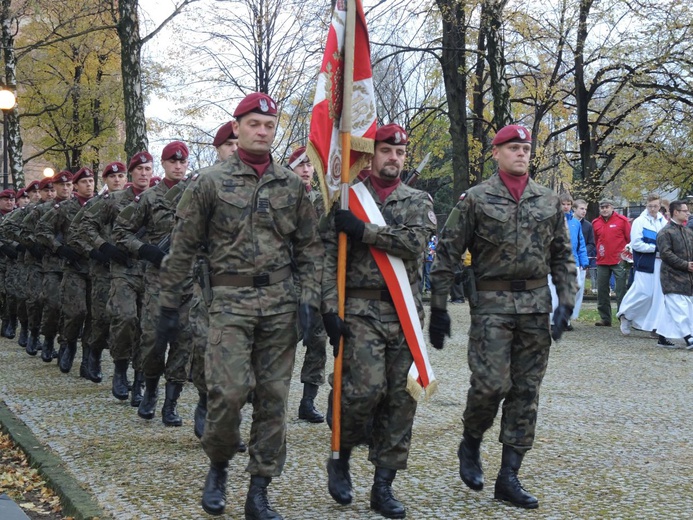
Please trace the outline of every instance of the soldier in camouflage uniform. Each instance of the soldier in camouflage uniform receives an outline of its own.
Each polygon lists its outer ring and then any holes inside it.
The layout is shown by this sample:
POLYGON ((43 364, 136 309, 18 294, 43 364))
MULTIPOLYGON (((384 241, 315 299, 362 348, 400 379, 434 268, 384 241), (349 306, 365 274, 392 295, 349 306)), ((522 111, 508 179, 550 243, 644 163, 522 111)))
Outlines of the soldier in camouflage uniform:
MULTIPOLYGON (((77 187, 73 197, 58 203, 39 220, 36 231, 38 241, 60 258, 60 262, 63 272, 60 287, 61 306, 63 317, 61 333, 65 340, 65 346, 58 360, 59 370, 64 373, 70 373, 77 349, 77 343, 83 328, 83 338, 89 338, 91 327, 91 283, 88 258, 83 256, 69 244, 69 229, 73 220, 82 207, 94 196, 94 175, 90 168, 84 167, 76 172, 72 178, 72 186, 77 187)), ((82 362, 80 368, 80 377, 87 378, 87 361, 89 353, 89 344, 82 338, 82 362)))
POLYGON ((486 181, 470 189, 452 211, 444 227, 431 273, 432 289, 429 333, 433 347, 442 348, 445 334, 449 335, 450 323, 446 308, 447 299, 457 263, 467 248, 472 255, 471 284, 465 288, 470 303, 471 325, 469 333, 468 356, 471 378, 463 419, 464 433, 459 447, 460 475, 465 484, 475 490, 483 489, 483 476, 479 451, 482 436, 492 425, 499 407, 503 403, 500 438, 503 448, 501 467, 495 486, 495 498, 523 508, 538 508, 538 500, 521 486, 517 475, 524 456, 534 442, 540 385, 547 367, 551 339, 549 316, 552 306, 546 277, 550 274, 556 287, 560 303, 554 314, 554 339, 559 338, 571 315, 577 289, 577 271, 559 199, 556 194, 534 182, 527 173, 531 150, 531 136, 523 126, 511 125, 500 129, 493 141, 493 157, 498 163, 499 172, 486 181))
MULTIPOLYGON (((314 400, 317 396, 319 387, 325 383, 326 350, 327 337, 321 319, 318 319, 316 325, 310 334, 303 334, 303 343, 306 348, 304 360, 301 371, 301 383, 303 383, 303 393, 298 412, 298 418, 311 423, 324 423, 324 416, 316 409, 314 400)), ((313 189, 314 168, 306 153, 306 148, 302 146, 295 150, 288 159, 288 165, 291 170, 300 177, 303 182, 310 200, 319 219, 324 212, 324 206, 320 188, 313 189)))
MULTIPOLYGON (((18 256, 16 251, 10 240, 5 237, 4 234, 0 234, 0 312, 2 319, 2 323, 0 326, 0 335, 13 340, 15 333, 11 330, 16 328, 16 296, 13 290, 12 284, 16 282, 16 261, 18 256)), ((0 192, 0 221, 5 221, 14 210, 15 206, 16 194, 12 189, 7 189, 0 192)))
MULTIPOLYGON (((25 218, 24 225, 33 225, 32 232, 33 240, 40 249, 43 268, 42 293, 43 311, 41 325, 41 332, 45 339, 42 355, 42 359, 48 363, 53 359, 55 337, 62 332, 61 286, 63 275, 63 263, 54 244, 55 236, 49 232, 44 235, 39 233, 39 225, 42 218, 57 205, 72 198, 72 174, 67 171, 61 171, 54 175, 52 182, 55 189, 56 195, 52 205, 39 205, 34 212, 25 218)), ((60 347, 57 357, 61 358, 66 346, 62 333, 58 340, 60 347)))
POLYGON ((182 180, 187 169, 189 152, 187 146, 178 140, 164 146, 161 159, 165 174, 164 179, 157 185, 139 196, 119 214, 113 228, 113 238, 118 246, 128 251, 130 255, 147 261, 144 277, 145 283, 145 296, 141 319, 142 335, 141 339, 142 357, 142 366, 145 378, 145 392, 138 409, 138 415, 145 419, 153 419, 158 395, 158 385, 160 377, 166 374, 165 399, 162 409, 162 420, 166 426, 182 426, 182 420, 176 409, 178 399, 188 375, 187 367, 192 351, 192 332, 188 320, 192 294, 192 262, 188 267, 185 296, 180 303, 181 319, 178 334, 171 342, 167 357, 165 344, 156 342, 156 326, 159 310, 159 270, 162 260, 167 252, 163 242, 169 239, 173 228, 175 211, 181 192, 173 187, 182 180), (144 235, 140 238, 136 235, 140 229, 145 229, 144 235))
POLYGON ((74 249, 85 258, 89 258, 89 279, 91 283, 91 293, 89 314, 91 318, 90 336, 83 336, 83 344, 88 345, 87 360, 83 364, 86 378, 96 383, 100 383, 102 379, 101 359, 103 350, 108 348, 108 339, 110 323, 110 318, 106 309, 111 282, 110 269, 110 257, 95 248, 88 246, 84 248, 85 242, 81 224, 91 207, 99 201, 107 193, 114 193, 123 189, 127 181, 127 171, 125 165, 119 162, 107 164, 102 173, 102 177, 106 185, 106 191, 89 200, 77 213, 71 223, 67 237, 67 244, 74 249))
MULTIPOLYGON (((46 177, 39 182, 40 201, 29 205, 26 209, 26 214, 15 233, 21 243, 26 249, 24 259, 27 269, 27 301, 29 336, 26 348, 26 353, 33 356, 44 347, 40 344, 39 336, 43 313, 43 264, 44 248, 35 240, 34 233, 38 221, 43 214, 53 206, 53 201, 56 195, 52 177, 46 177)), ((42 353, 42 359, 47 362, 53 361, 53 351, 51 347, 50 352, 42 353)))
POLYGON ((410 187, 399 180, 406 157, 407 134, 399 125, 389 124, 377 129, 371 176, 363 181, 386 222, 385 226, 363 222, 348 210, 335 210, 328 215, 328 229, 346 233, 349 238, 347 259, 345 321, 341 322, 337 314, 337 232, 328 232, 323 235, 326 250, 323 281, 323 318, 332 346, 339 345, 340 335, 344 335, 342 399, 341 449, 339 459, 328 459, 328 488, 332 497, 340 504, 349 504, 353 496, 349 466, 352 448, 365 441, 370 445, 369 459, 376 468, 370 499, 370 507, 387 518, 405 518, 406 511, 402 503, 392 495, 392 484, 398 470, 406 469, 416 402, 407 390, 408 375, 413 359, 385 280, 369 249, 375 247, 403 260, 419 316, 423 323, 423 305, 420 290, 423 255, 428 237, 436 231, 436 220, 429 194, 410 187), (371 438, 363 439, 366 426, 372 420, 371 438))
POLYGON ((203 493, 202 504, 206 512, 217 515, 224 511, 228 461, 235 455, 240 442, 241 410, 253 389, 253 414, 247 471, 252 474, 244 511, 247 519, 281 519, 268 503, 267 488, 272 478, 281 474, 286 459, 286 408, 297 339, 296 315, 297 305, 306 331, 317 314, 321 265, 316 260, 322 253, 315 214, 300 179, 272 161, 269 152, 276 130, 276 103, 266 94, 255 93, 244 98, 235 111, 234 129, 239 138, 239 148, 231 158, 203 170, 186 191, 178 206, 171 253, 164 262, 161 273, 161 315, 157 335, 165 339, 178 328, 178 307, 187 290, 184 281, 201 244, 208 243, 213 298, 209 311, 209 336, 206 355, 206 380, 208 392, 208 408, 202 445, 211 462, 203 493), (300 299, 292 278, 292 258, 301 284, 300 299))
POLYGON ((127 400, 129 394, 127 376, 127 371, 131 358, 135 374, 130 401, 131 406, 137 407, 141 404, 144 381, 140 348, 141 333, 140 320, 144 295, 144 260, 131 259, 125 251, 117 247, 112 236, 112 228, 119 213, 145 191, 149 187, 153 166, 153 157, 146 151, 141 151, 134 155, 129 162, 128 171, 132 178, 132 185, 122 190, 105 194, 87 209, 76 229, 75 240, 83 251, 94 251, 104 254, 108 259, 110 266, 110 285, 105 312, 110 319, 109 336, 111 357, 114 363, 114 372, 112 380, 112 395, 119 400, 127 400))

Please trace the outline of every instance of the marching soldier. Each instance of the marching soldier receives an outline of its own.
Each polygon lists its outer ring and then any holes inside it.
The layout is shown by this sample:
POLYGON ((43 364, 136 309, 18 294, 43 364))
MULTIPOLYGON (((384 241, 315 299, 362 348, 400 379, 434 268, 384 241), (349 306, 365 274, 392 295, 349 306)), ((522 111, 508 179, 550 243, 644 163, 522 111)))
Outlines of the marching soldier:
POLYGON ((233 121, 229 121, 220 127, 217 132, 213 141, 213 145, 216 149, 219 162, 220 161, 224 161, 234 154, 234 153, 238 147, 238 137, 234 130, 233 121))
POLYGON ((319 302, 320 258, 322 249, 316 230, 316 216, 299 178, 274 163, 269 153, 276 132, 277 110, 275 102, 267 94, 255 93, 245 97, 235 111, 234 131, 238 135, 239 149, 228 159, 203 170, 185 193, 178 206, 171 251, 161 270, 160 320, 157 335, 164 342, 179 330, 179 308, 188 291, 186 282, 190 266, 201 245, 207 243, 213 296, 209 312, 209 336, 206 355, 208 407, 202 445, 211 463, 203 491, 202 506, 209 514, 220 515, 225 508, 228 461, 234 456, 241 441, 239 429, 242 407, 253 390, 253 414, 247 471, 252 475, 244 510, 247 519, 281 519, 268 503, 267 488, 273 477, 281 475, 286 455, 286 407, 297 338, 296 320, 297 302, 305 331, 314 320, 319 302), (296 265, 302 293, 299 299, 292 277, 291 259, 296 265))
POLYGON ((188 320, 192 289, 192 261, 188 268, 186 283, 186 296, 180 303, 181 322, 177 337, 171 341, 169 352, 166 357, 166 345, 156 341, 156 323, 159 311, 159 269, 169 246, 163 244, 170 241, 179 190, 170 190, 184 178, 188 164, 188 148, 182 141, 173 141, 165 146, 162 152, 161 161, 165 174, 161 182, 150 190, 135 198, 117 217, 113 230, 113 237, 118 246, 128 251, 131 257, 147 260, 144 276, 146 294, 141 318, 142 336, 142 366, 145 378, 145 392, 138 409, 138 416, 148 420, 154 417, 158 394, 158 383, 162 375, 166 376, 165 399, 162 409, 162 422, 168 426, 182 426, 182 420, 177 411, 177 402, 188 375, 187 368, 192 348, 192 334, 188 320), (144 230, 143 237, 137 236, 140 229, 144 230))
MULTIPOLYGON (((2 317, 2 323, 0 326, 0 335, 13 339, 15 334, 12 330, 12 323, 15 322, 14 328, 16 329, 16 298, 10 287, 10 277, 16 275, 14 265, 17 258, 17 254, 13 246, 3 237, 0 243, 0 313, 2 317)), ((0 192, 0 220, 5 221, 15 208, 16 193, 11 189, 6 189, 0 192)))

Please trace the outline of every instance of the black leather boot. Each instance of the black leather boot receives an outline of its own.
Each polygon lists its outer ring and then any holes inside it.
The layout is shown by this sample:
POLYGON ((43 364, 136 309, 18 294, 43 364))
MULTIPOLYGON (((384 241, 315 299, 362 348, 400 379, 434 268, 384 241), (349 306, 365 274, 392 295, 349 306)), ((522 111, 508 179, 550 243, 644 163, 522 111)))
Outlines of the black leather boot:
MULTIPOLYGON (((46 337, 43 346, 41 353, 41 357, 43 361, 49 363, 53 360, 54 348, 54 338, 50 337, 46 337)), ((39 337, 38 333, 32 333, 29 342, 35 354, 31 354, 29 351, 29 345, 27 348, 27 352, 31 355, 35 355, 36 351, 36 345, 39 341, 39 337)))
POLYGON ((7 329, 9 324, 9 320, 5 320, 3 319, 0 324, 0 337, 9 337, 5 334, 7 334, 7 329))
POLYGON ((177 407, 177 401, 183 388, 183 384, 174 382, 167 381, 165 387, 165 400, 162 409, 162 422, 167 426, 177 427, 182 426, 182 418, 178 415, 176 407, 177 407))
POLYGON ((90 350, 87 361, 87 379, 88 379, 95 383, 100 383, 103 377, 102 372, 101 362, 102 354, 103 350, 97 347, 92 347, 90 350))
POLYGON ((483 490, 484 480, 480 454, 480 445, 482 439, 473 437, 465 431, 458 449, 458 457, 460 462, 459 469, 459 473, 461 478, 466 485, 473 490, 478 491, 483 490))
POLYGON ((5 334, 3 335, 9 339, 14 339, 16 335, 17 319, 16 315, 15 317, 10 317, 7 324, 7 328, 5 330, 5 334))
POLYGON ((194 432, 195 436, 199 439, 201 438, 204 432, 205 420, 207 409, 207 396, 206 392, 199 391, 199 398, 194 413, 194 432))
POLYGON ((138 415, 142 418, 150 420, 154 417, 158 395, 158 389, 159 377, 155 377, 151 378, 145 378, 145 391, 141 402, 138 408, 138 415))
POLYGON ((65 342, 59 342, 59 347, 57 353, 53 350, 53 358, 56 359, 56 357, 59 361, 62 357, 65 351, 67 346, 65 342))
POLYGON ((336 502, 342 505, 347 505, 351 503, 353 498, 353 491, 349 465, 349 461, 351 453, 351 449, 342 449, 339 454, 341 458, 337 459, 329 458, 327 462, 328 484, 329 493, 336 502))
POLYGON ((88 374, 88 359, 90 355, 91 347, 83 342, 82 345, 82 356, 79 373, 80 377, 85 379, 89 379, 88 374))
POLYGON ((112 382, 112 395, 119 400, 124 401, 128 399, 127 372, 129 362, 126 358, 125 360, 118 360, 114 361, 114 372, 112 382))
POLYGON ((140 371, 135 371, 135 375, 134 380, 131 387, 131 394, 130 405, 133 407, 139 407, 140 404, 143 398, 144 385, 145 383, 144 373, 140 371))
POLYGON ((283 520, 283 517, 273 510, 269 503, 267 495, 267 488, 271 481, 271 477, 251 476, 250 484, 245 505, 245 520, 283 520))
POLYGON ((201 503, 204 511, 211 515, 218 516, 224 512, 226 501, 226 487, 228 462, 211 463, 205 482, 201 503))
POLYGON ((312 423, 320 423, 324 422, 325 418, 315 407, 314 400, 317 395, 319 387, 317 385, 305 382, 303 390, 303 397, 300 403, 298 414, 299 419, 312 423))
POLYGON ((524 455, 525 454, 507 445, 503 445, 502 464, 495 485, 495 489, 494 498, 500 500, 504 501, 516 506, 529 509, 534 509, 539 507, 537 498, 525 490, 519 481, 518 474, 524 455))
POLYGON ((69 373, 72 367, 74 359, 76 354, 77 346, 77 340, 67 341, 65 348, 63 352, 58 361, 60 370, 63 373, 69 373))
POLYGON ((25 348, 28 344, 28 330, 26 324, 20 324, 20 331, 18 339, 18 345, 21 347, 25 348))
POLYGON ((396 470, 377 467, 375 471, 374 482, 371 492, 370 503, 370 508, 387 518, 401 519, 406 517, 406 511, 402 503, 395 498, 392 491, 392 483, 396 475, 396 470))

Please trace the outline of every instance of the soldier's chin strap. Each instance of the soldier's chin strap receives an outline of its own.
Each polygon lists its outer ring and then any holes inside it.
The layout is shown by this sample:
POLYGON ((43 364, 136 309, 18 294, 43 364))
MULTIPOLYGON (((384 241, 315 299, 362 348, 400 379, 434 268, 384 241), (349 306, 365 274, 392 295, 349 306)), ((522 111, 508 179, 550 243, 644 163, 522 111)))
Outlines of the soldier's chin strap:
MULTIPOLYGON (((370 251, 375 260, 387 286, 403 330, 404 335, 414 360, 408 374, 407 390, 414 399, 418 400, 424 396, 428 398, 434 393, 437 387, 437 383, 428 357, 426 345, 409 279, 402 259, 391 255, 370 245, 370 251)), ((381 226, 386 226, 385 221, 371 194, 362 182, 350 188, 349 209, 361 220, 381 226)))

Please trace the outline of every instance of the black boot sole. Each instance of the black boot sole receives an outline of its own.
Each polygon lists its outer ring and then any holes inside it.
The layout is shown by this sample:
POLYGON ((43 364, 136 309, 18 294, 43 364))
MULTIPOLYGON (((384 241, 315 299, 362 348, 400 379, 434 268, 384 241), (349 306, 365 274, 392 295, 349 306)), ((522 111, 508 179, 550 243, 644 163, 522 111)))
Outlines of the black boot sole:
POLYGON ((538 509, 539 505, 538 501, 534 502, 524 503, 514 501, 509 497, 502 493, 495 491, 494 494, 494 499, 501 501, 509 505, 526 509, 538 509))
POLYGON ((393 513, 395 514, 385 512, 379 509, 375 503, 371 502, 370 504, 370 508, 377 513, 386 518, 397 519, 401 519, 406 518, 406 511, 399 513, 393 513))
POLYGON ((483 475, 483 471, 480 471, 480 482, 476 482, 468 478, 463 475, 462 462, 462 458, 461 454, 463 450, 461 445, 459 446, 457 454, 460 461, 460 467, 459 471, 460 477, 466 486, 475 491, 479 491, 483 490, 484 484, 483 475))
POLYGON ((201 502, 201 505, 204 511, 208 514, 214 516, 219 516, 223 514, 225 509, 225 507, 219 508, 221 509, 216 509, 210 508, 203 503, 205 502, 201 502))

